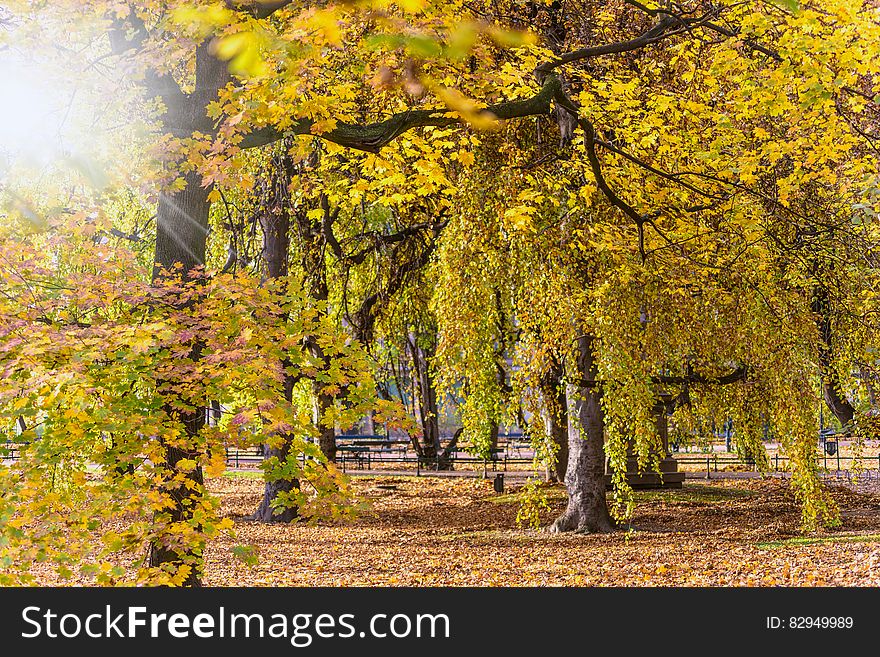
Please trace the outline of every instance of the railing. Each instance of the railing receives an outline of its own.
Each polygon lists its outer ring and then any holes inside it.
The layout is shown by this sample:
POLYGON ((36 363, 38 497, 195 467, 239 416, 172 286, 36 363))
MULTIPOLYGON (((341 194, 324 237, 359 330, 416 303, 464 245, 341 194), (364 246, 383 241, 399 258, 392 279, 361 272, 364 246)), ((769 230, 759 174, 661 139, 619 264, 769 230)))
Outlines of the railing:
MULTIPOLYGON (((723 467, 731 465, 737 466, 744 465, 755 472, 759 471, 756 461, 752 459, 743 459, 739 457, 727 458, 714 455, 707 455, 703 457, 681 457, 676 459, 679 465, 705 465, 706 478, 711 478, 711 472, 719 472, 719 465, 723 467)), ((868 456, 859 457, 851 456, 841 456, 839 452, 834 455, 820 454, 818 457, 824 471, 849 472, 853 471, 852 467, 841 467, 859 461, 864 465, 863 471, 873 471, 875 465, 880 477, 880 453, 876 457, 868 456)), ((781 456, 777 453, 768 459, 773 472, 789 471, 790 457, 781 456)))
POLYGON ((21 457, 21 448, 28 443, 24 443, 7 442, 3 443, 0 443, 0 460, 15 460, 21 457))
MULTIPOLYGON (((475 456, 461 450, 456 450, 447 456, 429 460, 411 453, 403 441, 392 441, 390 447, 375 448, 371 445, 342 444, 337 447, 337 464, 345 471, 354 467, 358 469, 371 468, 373 464, 398 463, 405 467, 413 467, 418 475, 423 470, 441 470, 444 463, 483 466, 484 472, 490 467, 507 471, 509 466, 531 464, 534 458, 511 455, 509 449, 497 447, 490 457, 475 456), (396 442, 404 446, 395 447, 396 442)), ((680 466, 694 465, 703 467, 697 472, 705 472, 705 478, 711 478, 712 473, 718 473, 728 466, 744 466, 755 472, 759 471, 756 461, 735 456, 720 456, 716 454, 708 454, 704 456, 682 456, 675 459, 680 466)), ((839 450, 835 455, 819 454, 818 459, 824 473, 854 472, 853 463, 861 460, 863 473, 876 471, 880 478, 880 455, 858 457, 840 455, 839 450)), ((227 447, 225 451, 227 467, 258 466, 263 460, 263 455, 258 447, 244 449, 227 447)), ((20 458, 23 444, 8 442, 0 445, 0 460, 14 460, 20 458)), ((790 458, 777 453, 768 458, 771 471, 786 472, 790 469, 790 458)), ((304 463, 306 457, 301 455, 304 463)))

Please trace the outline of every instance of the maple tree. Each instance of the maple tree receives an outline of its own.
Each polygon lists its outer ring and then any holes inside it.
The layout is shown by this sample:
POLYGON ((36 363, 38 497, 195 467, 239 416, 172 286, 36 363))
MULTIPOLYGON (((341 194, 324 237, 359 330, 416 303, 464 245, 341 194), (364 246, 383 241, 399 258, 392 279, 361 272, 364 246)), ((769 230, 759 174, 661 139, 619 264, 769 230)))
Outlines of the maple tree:
POLYGON ((137 577, 151 583, 198 584, 205 540, 226 529, 204 487, 203 467, 215 472, 227 437, 268 446, 262 519, 349 514, 351 493, 333 465, 336 429, 372 412, 396 419, 400 408, 378 398, 369 351, 409 340, 421 408, 419 456, 438 457, 437 396, 461 393, 464 431, 483 454, 494 447, 500 424, 532 416, 532 438, 557 478, 565 478, 569 503, 554 529, 604 532, 633 512, 633 497, 625 478, 628 455, 646 469, 658 466, 657 399, 674 399, 673 426, 685 437, 710 419, 734 418, 737 448, 766 464, 761 433, 769 426, 790 455, 805 528, 839 522, 834 503, 820 483, 815 449, 818 401, 822 398, 843 425, 869 426, 857 411, 871 405, 875 336, 877 10, 870 1, 844 0, 813 2, 432 2, 428 0, 303 3, 276 1, 11 4, 26 43, 88 55, 88 77, 126 120, 127 149, 93 157, 131 165, 105 179, 88 160, 75 160, 67 194, 9 186, 3 236, 2 413, 31 445, 23 460, 3 470, 3 521, 13 538, 4 558, 19 564, 33 554, 65 564, 87 556, 102 583, 123 575, 109 556, 148 543, 137 577), (96 553, 87 544, 98 515, 133 514, 130 530, 106 535, 96 553), (614 498, 606 501, 606 458, 613 474, 614 498), (218 421, 205 408, 235 411, 218 421))

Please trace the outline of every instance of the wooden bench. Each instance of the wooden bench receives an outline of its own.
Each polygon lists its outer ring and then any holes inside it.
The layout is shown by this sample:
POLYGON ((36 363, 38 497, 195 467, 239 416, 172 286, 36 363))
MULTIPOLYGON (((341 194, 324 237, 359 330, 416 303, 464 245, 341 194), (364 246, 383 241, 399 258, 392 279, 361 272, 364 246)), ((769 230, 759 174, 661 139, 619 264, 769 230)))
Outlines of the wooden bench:
POLYGON ((361 445, 341 445, 337 447, 337 452, 341 452, 341 459, 343 466, 343 472, 345 469, 345 464, 350 460, 357 464, 358 468, 363 470, 365 463, 369 469, 371 458, 371 451, 369 446, 361 445))

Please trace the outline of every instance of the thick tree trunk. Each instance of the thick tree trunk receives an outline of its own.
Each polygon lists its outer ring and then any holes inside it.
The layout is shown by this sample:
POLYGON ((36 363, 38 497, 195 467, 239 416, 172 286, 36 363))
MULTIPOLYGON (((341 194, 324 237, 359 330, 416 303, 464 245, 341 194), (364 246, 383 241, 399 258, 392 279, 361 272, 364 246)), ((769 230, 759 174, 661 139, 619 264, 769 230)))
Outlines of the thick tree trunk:
MULTIPOLYGON (((298 517, 298 510, 294 507, 288 507, 277 509, 273 507, 273 502, 278 498, 279 494, 287 494, 298 488, 298 480, 280 479, 265 482, 263 498, 255 512, 249 518, 259 522, 290 523, 298 517)), ((290 454, 290 443, 285 443, 282 447, 278 448, 267 447, 265 454, 266 458, 276 458, 282 463, 286 461, 290 454)))
MULTIPOLYGON (((182 475, 182 481, 174 485, 163 483, 160 487, 162 491, 170 496, 173 503, 170 509, 156 513, 157 519, 170 526, 187 524, 192 520, 193 514, 204 491, 205 480, 202 474, 202 467, 198 466, 192 470, 179 471, 177 467, 181 460, 186 459, 198 462, 201 456, 196 450, 184 449, 165 444, 165 454, 164 475, 169 481, 177 475, 182 475), (167 520, 161 516, 168 514, 167 520)), ((178 534, 173 531, 166 531, 163 537, 163 541, 151 541, 148 565, 155 568, 168 568, 175 573, 183 566, 188 566, 190 570, 183 582, 182 586, 201 586, 202 554, 201 547, 186 544, 174 545, 172 537, 178 534)), ((186 428, 186 435, 191 438, 198 434, 205 422, 205 412, 200 409, 182 414, 167 405, 166 410, 171 417, 176 415, 186 428)))
POLYGON ((862 382, 864 383, 868 398, 868 402, 872 410, 878 408, 878 401, 876 387, 876 377, 871 369, 867 368, 864 364, 860 364, 859 369, 859 375, 862 382))
POLYGON ((818 358, 823 396, 826 405, 840 422, 842 427, 846 428, 852 421, 855 415, 855 410, 843 393, 834 363, 832 315, 828 290, 822 286, 817 286, 813 291, 813 296, 811 308, 815 315, 818 337, 818 358))
POLYGON ((422 429, 421 448, 420 455, 427 463, 437 465, 440 452, 440 441, 438 407, 436 397, 436 388, 430 369, 430 360, 434 354, 433 344, 427 347, 422 347, 419 343, 418 338, 414 336, 410 344, 410 349, 415 372, 416 387, 419 398, 419 418, 422 429))
MULTIPOLYGON (((569 498, 567 509, 553 524, 550 529, 554 532, 577 531, 587 533, 601 533, 613 531, 614 527, 608 511, 606 497, 604 439, 604 414, 601 404, 602 390, 597 383, 586 386, 568 384, 567 388, 568 406, 568 434, 569 458, 565 476, 565 482, 569 498)), ((598 376, 593 351, 593 337, 586 336, 578 339, 578 372, 584 381, 595 382, 598 376)))
MULTIPOLYGON (((320 219, 308 215, 311 209, 307 204, 297 208, 293 216, 296 222, 296 233, 301 266, 305 274, 305 282, 309 293, 320 309, 329 297, 329 289, 327 281, 326 254, 326 236, 320 219)), ((334 396, 324 392, 321 384, 313 381, 314 408, 313 419, 318 432, 318 444, 323 454, 329 462, 336 462, 337 451, 335 427, 324 425, 328 410, 332 408, 335 400, 334 396)), ((321 348, 313 338, 308 338, 307 345, 313 355, 322 361, 324 372, 330 368, 330 361, 321 348)), ((325 211, 328 221, 332 214, 325 206, 325 211)))
MULTIPOLYGON (((289 245, 289 229, 290 225, 288 199, 289 177, 286 173, 285 153, 273 163, 274 169, 270 177, 271 192, 265 200, 266 204, 260 217, 260 222, 263 233, 263 257, 266 279, 282 278, 288 274, 289 245)), ((286 507, 279 510, 274 505, 280 494, 286 494, 299 488, 299 482, 295 479, 279 479, 265 481, 263 498, 256 511, 252 514, 251 519, 262 522, 290 523, 298 516, 298 510, 293 507, 286 507)), ((278 447, 264 445, 264 459, 277 458, 281 464, 289 460, 292 436, 279 436, 282 441, 278 447)), ((286 375, 284 381, 284 396, 287 402, 292 402, 295 382, 291 376, 286 375)), ((281 366, 286 367, 290 364, 285 360, 281 366)))
MULTIPOLYGON (((153 281, 158 283, 164 269, 174 279, 189 281, 191 269, 204 266, 210 205, 209 196, 210 188, 203 186, 199 171, 190 171, 183 175, 185 185, 182 190, 169 194, 160 194, 157 211, 157 231, 154 255, 153 281)), ((227 65, 210 54, 210 46, 207 40, 198 45, 195 52, 195 89, 186 96, 168 75, 153 76, 161 83, 158 88, 148 89, 148 94, 163 98, 166 109, 163 119, 168 130, 177 134, 193 134, 196 130, 208 134, 213 131, 213 122, 207 115, 206 109, 229 79, 227 65)), ((204 492, 201 466, 183 471, 178 470, 178 463, 184 459, 200 462, 202 456, 197 450, 165 445, 164 479, 171 482, 179 473, 184 482, 172 487, 164 483, 157 487, 170 495, 174 503, 171 509, 156 515, 168 514, 172 523, 189 523, 204 492)), ((160 540, 151 540, 148 559, 149 566, 176 569, 184 565, 192 567, 183 584, 187 586, 200 586, 202 555, 200 546, 171 544, 169 535, 160 540)), ((193 445, 197 444, 196 436, 205 423, 206 410, 200 407, 186 413, 175 410, 175 405, 170 399, 166 405, 169 417, 176 418, 184 424, 187 436, 193 445)), ((191 358, 198 359, 197 347, 191 358)))
POLYGON ((489 439, 489 456, 493 455, 498 448, 498 444, 500 428, 498 422, 494 421, 490 424, 489 439))
POLYGON ((540 388, 543 402, 542 417, 547 438, 551 443, 550 447, 555 455, 553 462, 547 464, 547 480, 553 482, 563 482, 568 465, 569 456, 568 437, 567 403, 565 391, 562 381, 562 368, 555 364, 541 379, 540 388))
MULTIPOLYGON (((185 176, 186 187, 173 195, 160 195, 157 213, 157 231, 153 280, 157 283, 162 277, 163 270, 173 278, 189 280, 190 270, 204 264, 205 246, 207 233, 209 204, 207 197, 209 190, 202 187, 199 175, 193 171, 185 176)), ((172 482, 178 473, 182 476, 184 482, 173 486, 163 483, 158 487, 171 496, 173 507, 156 515, 169 514, 169 523, 188 523, 203 493, 203 473, 200 465, 191 470, 179 472, 176 465, 184 459, 200 462, 202 456, 197 450, 165 445, 165 460, 163 478, 172 482)), ((188 545, 172 545, 165 535, 164 540, 152 541, 150 545, 148 564, 153 567, 169 567, 176 572, 184 564, 192 568, 184 582, 184 586, 200 586, 202 556, 200 548, 188 545)), ((165 406, 169 416, 183 423, 187 437, 195 445, 197 435, 205 423, 205 409, 197 409, 187 412, 179 412, 170 402, 165 406)))
POLYGON ((193 268, 203 266, 205 257, 209 207, 208 194, 209 190, 201 186, 201 175, 196 172, 189 172, 184 177, 187 186, 182 190, 171 195, 165 194, 160 195, 157 213, 157 231, 155 249, 153 280, 158 280, 162 269, 172 270, 176 266, 181 267, 178 276, 186 279, 193 268))
MULTIPOLYGON (((263 498, 256 511, 252 514, 251 519, 262 522, 290 523, 298 516, 298 510, 294 507, 288 507, 278 510, 273 505, 280 494, 286 494, 299 488, 299 482, 295 479, 279 479, 265 482, 263 498)), ((277 458, 282 464, 290 457, 291 436, 284 436, 283 441, 278 448, 266 444, 264 454, 266 459, 277 458)), ((285 397, 288 402, 292 401, 294 382, 291 377, 286 377, 284 384, 284 391, 285 397)))

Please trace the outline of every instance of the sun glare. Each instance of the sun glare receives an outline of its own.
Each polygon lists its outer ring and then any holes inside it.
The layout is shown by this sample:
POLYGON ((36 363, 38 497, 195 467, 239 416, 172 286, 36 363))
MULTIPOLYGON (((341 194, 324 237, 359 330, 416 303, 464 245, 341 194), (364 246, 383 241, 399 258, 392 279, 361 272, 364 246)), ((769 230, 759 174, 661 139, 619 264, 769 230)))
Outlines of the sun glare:
POLYGON ((5 160, 22 160, 29 164, 43 165, 63 153, 65 146, 64 140, 68 111, 72 98, 59 91, 46 71, 32 63, 17 60, 0 52, 0 156, 5 160))

